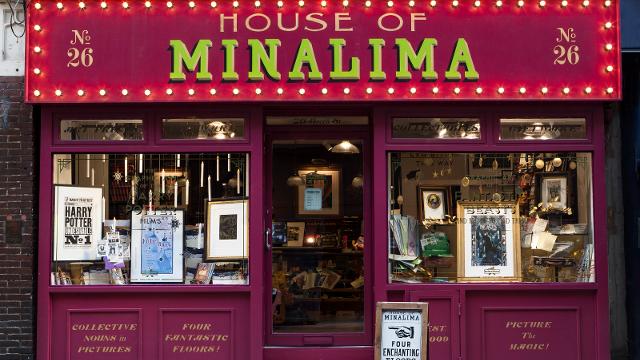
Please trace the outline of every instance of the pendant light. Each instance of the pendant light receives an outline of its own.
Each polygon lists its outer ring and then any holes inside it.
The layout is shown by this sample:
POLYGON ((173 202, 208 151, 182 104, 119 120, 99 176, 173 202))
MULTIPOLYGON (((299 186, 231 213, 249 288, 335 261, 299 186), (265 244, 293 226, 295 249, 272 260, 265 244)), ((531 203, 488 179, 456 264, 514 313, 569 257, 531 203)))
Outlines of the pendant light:
POLYGON ((304 185, 304 181, 303 178, 296 173, 294 171, 294 174, 288 177, 287 180, 287 185, 291 187, 298 187, 304 185))
POLYGON ((350 154, 356 154, 360 153, 360 150, 348 140, 343 140, 343 141, 336 145, 329 150, 333 153, 350 154))

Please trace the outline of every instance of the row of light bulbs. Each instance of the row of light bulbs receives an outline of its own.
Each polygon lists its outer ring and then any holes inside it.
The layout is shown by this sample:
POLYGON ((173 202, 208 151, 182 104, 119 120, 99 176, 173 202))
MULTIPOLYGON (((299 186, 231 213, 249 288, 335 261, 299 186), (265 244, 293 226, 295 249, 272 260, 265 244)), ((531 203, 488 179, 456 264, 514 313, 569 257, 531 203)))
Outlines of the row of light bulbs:
MULTIPOLYGON (((571 93, 571 87, 564 87, 560 90, 562 94, 567 95, 571 93)), ((521 87, 516 90, 520 95, 524 95, 528 92, 526 87, 521 87)), ((588 95, 593 93, 593 88, 588 86, 583 89, 584 94, 588 95)), ((543 87, 539 90, 542 95, 546 95, 550 92, 548 87, 543 87)), ((478 96, 484 93, 483 87, 476 87, 475 92, 478 96)), ((459 87, 455 87, 452 91, 455 95, 459 95, 463 90, 459 87)), ((87 94, 85 90, 80 89, 76 92, 79 97, 83 97, 87 94)), ((502 96, 506 91, 505 87, 500 87, 495 91, 502 96)), ((604 92, 610 95, 614 93, 614 87, 607 87, 604 92)), ((389 87, 386 91, 390 96, 397 92, 393 87, 389 87)), ((63 91, 57 88, 54 92, 55 96, 59 97, 63 95, 63 91)), ((305 95, 307 91, 305 88, 301 88, 297 90, 299 95, 305 95)), ((441 90, 437 87, 433 87, 430 91, 434 94, 438 94, 441 90)), ((100 96, 106 96, 108 92, 104 89, 100 89, 98 92, 100 96)), ((148 97, 152 95, 151 89, 144 89, 144 95, 148 97)), ((284 94, 284 88, 279 88, 275 91, 279 96, 284 94)), ((122 89, 121 93, 124 97, 129 95, 129 89, 122 89)), ((173 89, 169 88, 165 90, 166 95, 174 95, 173 89)), ((234 88, 231 93, 236 96, 240 94, 240 89, 234 88)), ((416 94, 418 90, 413 86, 408 90, 412 94, 416 94)), ((343 93, 348 96, 351 92, 351 88, 344 88, 343 93)), ((34 90, 33 95, 37 97, 41 96, 42 92, 38 90, 34 90)), ((190 89, 186 92, 191 96, 195 96, 195 89, 190 89)), ((369 87, 364 90, 368 94, 372 94, 374 89, 369 87)), ((254 92, 257 95, 262 95, 262 89, 256 88, 254 92)), ((321 93, 326 96, 329 92, 327 88, 322 88, 321 93)), ((209 92, 212 96, 217 94, 216 89, 210 89, 209 92)))
MULTIPOLYGON (((546 0, 537 0, 538 6, 542 8, 548 5, 546 0)), ((582 0, 581 5, 586 8, 591 5, 591 0, 582 0)), ((452 0, 451 4, 454 8, 460 6, 460 0, 452 0)), ((525 6, 525 0, 517 0, 516 5, 521 8, 525 6)), ((125 9, 131 8, 129 2, 123 1, 120 5, 125 9)), ((560 4, 562 8, 569 6, 569 0, 562 0, 560 4)), ((504 4, 504 0, 497 0, 494 5, 501 8, 504 4)), ((612 0, 605 0, 602 5, 609 8, 612 4, 612 0)), ((367 0, 363 2, 365 7, 372 7, 372 0, 367 0)), ((78 4, 80 9, 85 9, 87 4, 81 0, 78 4)), ((103 1, 99 3, 102 9, 106 9, 108 5, 107 1, 103 1)), ((166 8, 173 8, 175 4, 171 1, 166 1, 166 8)), ((41 10, 44 6, 39 2, 34 4, 35 9, 41 10)), ((147 8, 151 8, 153 2, 149 1, 145 1, 143 5, 147 8)), ((254 7, 260 7, 263 3, 259 0, 254 0, 254 7)), ((394 0, 387 0, 386 4, 389 8, 394 6, 394 0)), ((437 0, 430 0, 429 4, 432 8, 437 6, 437 0)), ((472 4, 476 7, 480 7, 482 3, 480 0, 475 0, 472 4)), ((196 1, 189 1, 188 5, 191 9, 196 7, 196 1)), ((61 2, 57 2, 56 7, 61 11, 65 5, 61 2)), ((235 0, 232 2, 233 8, 238 8, 240 5, 239 1, 235 0)), ((284 1, 278 0, 276 3, 278 7, 284 7, 284 1)), ((211 1, 210 6, 215 9, 219 4, 215 1, 211 1)), ((327 7, 327 0, 320 0, 321 7, 327 7)), ((415 0, 409 0, 407 4, 411 7, 416 5, 415 0)), ((298 6, 303 7, 305 4, 305 0, 298 0, 298 6)), ((342 0, 342 5, 346 7, 349 6, 349 0, 342 0)))

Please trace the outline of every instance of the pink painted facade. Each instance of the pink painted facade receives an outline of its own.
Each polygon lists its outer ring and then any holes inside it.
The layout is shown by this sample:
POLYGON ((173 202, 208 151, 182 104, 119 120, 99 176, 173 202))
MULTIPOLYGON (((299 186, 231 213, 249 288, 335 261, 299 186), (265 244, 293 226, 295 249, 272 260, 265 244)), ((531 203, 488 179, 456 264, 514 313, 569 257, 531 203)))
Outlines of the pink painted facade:
MULTIPOLYGON (((41 114, 39 259, 38 292, 38 357, 44 359, 105 359, 114 357, 114 353, 94 353, 85 336, 108 329, 115 338, 103 340, 123 359, 373 359, 375 302, 384 301, 425 301, 430 303, 430 359, 500 359, 609 359, 609 331, 607 289, 607 244, 605 207, 593 206, 596 281, 592 283, 524 283, 390 284, 387 280, 387 153, 391 151, 468 152, 587 152, 593 155, 593 203, 605 203, 604 170, 603 104, 597 103, 434 103, 429 105, 400 103, 360 103, 356 105, 303 103, 243 103, 206 105, 58 105, 44 106, 41 114), (52 253, 52 153, 157 153, 175 151, 176 145, 185 153, 212 152, 250 152, 250 284, 245 286, 197 285, 51 286, 49 271, 52 253), (270 221, 266 209, 270 200, 267 145, 265 116, 287 116, 356 115, 369 117, 369 126, 340 129, 343 133, 364 139, 364 194, 367 246, 365 250, 365 331, 356 335, 329 333, 281 337, 271 334, 271 253, 265 248, 264 223, 270 221), (399 141, 391 139, 389 122, 392 117, 407 116, 463 117, 471 115, 482 119, 483 140, 470 143, 439 141, 399 141), (159 119, 167 114, 245 117, 247 121, 246 141, 227 143, 159 140, 159 119), (145 141, 124 144, 113 142, 66 142, 57 140, 57 123, 60 118, 80 117, 85 118, 111 118, 139 116, 145 120, 145 141), (498 141, 498 118, 516 118, 556 118, 583 117, 587 119, 587 139, 568 141, 498 141), (201 334, 203 329, 191 328, 199 320, 217 325, 207 333, 218 336, 205 342, 184 335, 201 334), (215 346, 215 358, 189 351, 189 346, 215 346)), ((268 133, 275 138, 313 139, 327 136, 327 128, 288 128, 268 133)))

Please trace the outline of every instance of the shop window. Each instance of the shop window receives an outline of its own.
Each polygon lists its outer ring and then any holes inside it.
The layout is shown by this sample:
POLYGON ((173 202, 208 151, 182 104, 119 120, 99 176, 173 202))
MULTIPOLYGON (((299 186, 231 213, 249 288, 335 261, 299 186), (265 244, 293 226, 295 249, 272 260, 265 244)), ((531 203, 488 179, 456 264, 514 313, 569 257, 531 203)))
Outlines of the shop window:
POLYGON ((476 118, 428 118, 406 117, 399 117, 392 120, 392 138, 397 139, 442 139, 477 140, 481 138, 481 131, 480 120, 476 118))
POLYGON ((139 119, 118 119, 108 120, 103 119, 99 120, 60 120, 60 140, 75 141, 111 141, 134 140, 143 140, 143 121, 139 119))
POLYGON ((53 254, 51 273, 51 285, 115 285, 161 283, 188 284, 227 284, 242 285, 248 283, 248 153, 233 153, 175 154, 54 154, 53 198, 54 214, 52 232, 53 254))
POLYGON ((587 139, 586 118, 567 118, 545 119, 517 119, 500 119, 500 140, 583 140, 587 139))
POLYGON ((592 157, 590 153, 452 153, 394 152, 389 154, 389 214, 388 225, 390 282, 410 283, 483 281, 552 282, 594 282, 594 260, 592 198, 592 157))
POLYGON ((243 118, 211 118, 207 119, 195 118, 176 118, 172 119, 163 119, 162 124, 162 138, 174 140, 184 139, 207 140, 237 140, 245 138, 245 122, 243 118))
POLYGON ((366 278, 364 270, 363 173, 362 141, 351 140, 302 141, 278 141, 273 143, 272 188, 272 245, 273 333, 278 334, 339 332, 343 333, 364 332, 364 291, 366 278))

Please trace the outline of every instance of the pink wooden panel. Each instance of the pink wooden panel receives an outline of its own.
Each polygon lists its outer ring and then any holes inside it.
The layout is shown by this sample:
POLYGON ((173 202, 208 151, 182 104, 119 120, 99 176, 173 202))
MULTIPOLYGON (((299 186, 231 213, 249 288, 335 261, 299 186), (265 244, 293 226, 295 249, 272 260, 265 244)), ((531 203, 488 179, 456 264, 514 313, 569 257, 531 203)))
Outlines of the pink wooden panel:
POLYGON ((116 357, 122 360, 135 360, 143 358, 140 345, 142 339, 140 321, 141 309, 94 309, 86 308, 81 310, 71 309, 67 310, 67 360, 110 360, 116 357))
POLYGON ((233 330, 234 321, 233 310, 227 309, 161 309, 159 314, 161 323, 160 329, 160 360, 201 360, 214 358, 218 360, 233 360, 234 341, 233 330))
POLYGON ((505 291, 499 292, 467 292, 465 308, 466 312, 465 323, 466 347, 463 351, 463 357, 470 360, 514 359, 523 360, 588 360, 597 359, 596 317, 596 294, 584 292, 551 291, 547 292, 531 291, 505 291))
POLYGON ((242 360, 249 359, 251 348, 247 344, 251 330, 250 319, 260 315, 250 316, 248 293, 182 293, 178 291, 171 293, 150 293, 128 292, 124 288, 119 291, 104 292, 56 294, 51 298, 52 310, 50 314, 50 360, 104 360, 136 360, 186 360, 197 359, 242 360), (100 352, 85 350, 78 355, 78 349, 83 346, 101 347, 100 352), (105 351, 118 346, 131 347, 131 351, 105 351), (119 324, 135 324, 135 331, 126 329, 119 324), (84 330, 73 330, 73 324, 84 324, 84 330), (98 334, 101 338, 84 338, 98 334), (110 325, 107 331, 104 324, 110 325))
POLYGON ((409 301, 416 302, 428 302, 429 306, 429 358, 441 360, 457 360, 459 355, 459 314, 458 310, 459 298, 458 292, 454 290, 446 291, 421 291, 409 291, 409 301))
POLYGON ((374 359, 374 350, 372 346, 360 346, 358 347, 271 347, 265 347, 263 353, 263 360, 370 360, 374 359))

